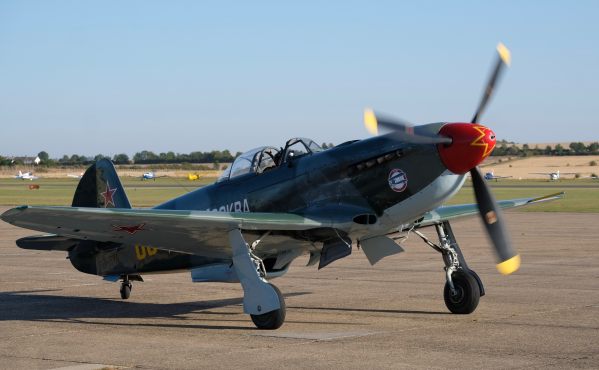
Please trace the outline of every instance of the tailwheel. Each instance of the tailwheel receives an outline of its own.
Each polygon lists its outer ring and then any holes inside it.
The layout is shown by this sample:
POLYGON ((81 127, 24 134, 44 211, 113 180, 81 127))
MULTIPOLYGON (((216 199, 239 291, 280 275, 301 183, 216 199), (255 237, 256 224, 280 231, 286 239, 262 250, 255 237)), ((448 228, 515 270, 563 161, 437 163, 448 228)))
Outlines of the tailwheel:
POLYGON ((122 299, 127 299, 129 298, 131 293, 132 285, 128 280, 126 280, 121 284, 120 293, 122 299))
POLYGON ((286 313, 286 308, 284 298, 281 292, 276 286, 272 284, 268 284, 273 288, 277 295, 280 303, 280 308, 266 313, 257 315, 251 314, 251 319, 258 329, 267 330, 272 330, 280 328, 283 324, 285 319, 286 313))
POLYGON ((444 289, 444 298, 446 306, 453 314, 469 314, 475 311, 479 302, 479 299, 481 295, 479 285, 473 274, 467 271, 461 270, 453 273, 451 277, 452 288, 449 282, 446 282, 444 289))

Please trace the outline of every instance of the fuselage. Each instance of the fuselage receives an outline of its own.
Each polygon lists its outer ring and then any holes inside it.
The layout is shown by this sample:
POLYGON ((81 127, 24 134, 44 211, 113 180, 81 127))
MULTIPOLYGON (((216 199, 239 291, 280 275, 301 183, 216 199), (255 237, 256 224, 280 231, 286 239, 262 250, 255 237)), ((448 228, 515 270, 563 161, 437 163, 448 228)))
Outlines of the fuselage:
MULTIPOLYGON (((332 218, 352 215, 347 221, 347 232, 357 236, 374 233, 384 233, 400 225, 416 220, 426 212, 436 208, 458 191, 464 181, 464 176, 454 174, 447 170, 440 157, 436 145, 407 143, 396 140, 392 133, 359 141, 345 143, 325 151, 311 153, 292 159, 262 173, 252 172, 220 181, 166 202, 155 208, 160 209, 178 209, 229 212, 280 212, 301 214, 305 216, 329 214, 332 218)), ((443 124, 430 124, 420 128, 437 131, 443 124)))

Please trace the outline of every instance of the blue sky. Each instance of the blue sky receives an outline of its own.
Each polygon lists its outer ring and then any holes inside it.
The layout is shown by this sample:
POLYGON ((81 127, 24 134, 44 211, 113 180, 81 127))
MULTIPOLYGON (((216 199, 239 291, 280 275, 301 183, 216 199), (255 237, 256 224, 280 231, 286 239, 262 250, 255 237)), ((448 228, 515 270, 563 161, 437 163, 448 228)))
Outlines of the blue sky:
POLYGON ((512 63, 482 121, 502 138, 526 143, 599 140, 599 1, 433 1, 411 2, 387 1, 245 2, 213 1, 0 1, 0 155, 23 155, 45 150, 54 158, 64 154, 133 153, 141 150, 186 152, 220 149, 243 151, 261 145, 282 145, 287 138, 304 135, 318 142, 340 142, 369 136, 361 122, 364 106, 420 124, 441 121, 467 121, 471 119, 494 60, 496 43, 501 40, 512 50, 512 63))

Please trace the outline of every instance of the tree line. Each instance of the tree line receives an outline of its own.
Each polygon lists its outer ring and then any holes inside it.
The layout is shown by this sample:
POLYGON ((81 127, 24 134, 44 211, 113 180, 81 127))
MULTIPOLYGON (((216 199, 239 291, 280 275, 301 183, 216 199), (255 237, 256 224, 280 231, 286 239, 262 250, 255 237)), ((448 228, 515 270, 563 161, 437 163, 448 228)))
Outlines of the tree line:
POLYGON ((188 154, 182 153, 175 153, 171 151, 157 154, 151 151, 144 150, 135 154, 132 159, 133 163, 138 164, 159 164, 182 163, 229 163, 243 153, 237 152, 236 154, 232 154, 229 150, 204 152, 199 151, 195 151, 188 154))
MULTIPOLYGON (((115 154, 111 157, 100 153, 94 156, 76 155, 64 155, 60 158, 54 159, 45 151, 38 152, 38 156, 41 161, 40 165, 48 167, 61 166, 85 166, 103 158, 111 159, 116 164, 169 164, 192 163, 229 163, 243 153, 239 152, 233 154, 228 150, 218 150, 207 152, 195 151, 187 154, 183 153, 163 152, 157 154, 151 151, 145 150, 134 154, 131 159, 126 153, 115 154)), ((581 142, 571 142, 567 148, 558 143, 555 147, 547 146, 545 148, 531 147, 527 144, 520 145, 503 140, 498 142, 491 156, 556 156, 579 155, 599 155, 599 142, 594 142, 587 145, 581 142)), ((22 165, 23 164, 10 158, 0 156, 0 166, 22 165)), ((335 145, 322 143, 323 149, 331 148, 335 145)))
MULTIPOLYGON (((41 160, 40 165, 48 167, 61 166, 80 166, 89 165, 98 160, 105 158, 110 159, 116 164, 170 164, 193 163, 212 163, 216 164, 229 163, 233 162, 235 158, 242 154, 241 152, 232 153, 228 150, 216 150, 208 152, 195 151, 188 154, 182 153, 176 153, 172 151, 166 152, 162 152, 157 154, 151 151, 144 150, 134 154, 131 159, 126 153, 116 154, 112 157, 102 154, 98 154, 92 157, 83 155, 64 155, 60 158, 54 159, 45 151, 38 152, 38 156, 41 160)), ((24 163, 0 156, 0 166, 21 165, 24 163)), ((323 150, 335 146, 331 143, 322 143, 323 150)))
MULTIPOLYGON (((110 159, 116 164, 160 164, 183 163, 229 163, 242 153, 238 152, 233 154, 228 150, 221 151, 217 150, 208 152, 195 151, 188 154, 169 152, 157 154, 151 151, 144 150, 136 153, 131 159, 126 153, 115 154, 111 157, 106 155, 100 154, 94 156, 76 155, 64 155, 59 159, 50 158, 50 155, 45 151, 38 152, 38 156, 41 160, 40 165, 48 167, 61 166, 78 166, 89 165, 98 160, 105 158, 110 159)), ((19 165, 23 165, 22 161, 0 156, 0 165, 4 166, 19 165)))

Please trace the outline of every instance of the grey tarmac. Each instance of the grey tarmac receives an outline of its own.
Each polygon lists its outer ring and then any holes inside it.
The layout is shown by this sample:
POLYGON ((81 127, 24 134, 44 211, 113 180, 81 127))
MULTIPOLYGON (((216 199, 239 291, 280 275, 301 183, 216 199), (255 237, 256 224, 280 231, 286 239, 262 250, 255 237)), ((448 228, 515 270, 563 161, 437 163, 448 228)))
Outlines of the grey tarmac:
MULTIPOLYGON (((130 300, 119 299, 119 285, 76 271, 61 252, 22 251, 13 244, 17 238, 35 233, 0 222, 0 368, 49 369, 144 368, 276 368, 285 367, 305 369, 328 368, 362 369, 367 368, 599 368, 599 214, 505 212, 514 243, 522 257, 522 268, 507 278, 496 273, 493 255, 479 220, 475 218, 451 222, 469 264, 482 278, 487 291, 474 314, 463 316, 449 314, 443 302, 444 273, 441 257, 413 234, 404 245, 406 252, 385 259, 371 268, 362 252, 355 249, 353 254, 319 271, 314 267, 304 267, 307 256, 296 259, 287 275, 273 281, 286 296, 287 320, 281 329, 274 331, 258 331, 242 311, 241 302, 242 290, 238 284, 193 284, 188 273, 145 276, 146 283, 135 282, 130 300)), ((431 238, 436 235, 432 229, 423 229, 431 238)))

